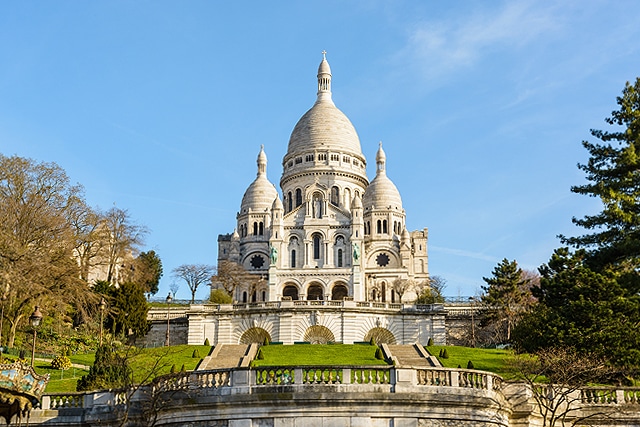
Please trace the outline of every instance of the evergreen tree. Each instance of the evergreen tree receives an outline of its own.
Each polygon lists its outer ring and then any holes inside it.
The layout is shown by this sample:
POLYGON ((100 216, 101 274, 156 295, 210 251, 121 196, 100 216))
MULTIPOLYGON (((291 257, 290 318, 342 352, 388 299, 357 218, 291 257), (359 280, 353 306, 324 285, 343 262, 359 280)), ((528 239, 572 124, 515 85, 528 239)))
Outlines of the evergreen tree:
POLYGON ((526 282, 523 278, 523 273, 515 261, 510 262, 505 258, 494 268, 492 277, 483 279, 488 285, 482 287, 485 293, 482 296, 482 301, 487 309, 487 320, 498 323, 498 329, 502 331, 503 338, 507 341, 511 341, 511 331, 518 320, 527 309, 530 301, 528 289, 526 282))
POLYGON ((539 302, 530 313, 525 316, 514 331, 514 341, 525 351, 532 352, 551 347, 563 347, 572 348, 583 354, 593 354, 597 356, 607 358, 613 354, 612 362, 620 367, 631 368, 640 366, 640 330, 637 326, 640 319, 640 301, 636 298, 625 297, 626 291, 619 281, 620 273, 611 269, 601 272, 593 271, 585 262, 586 254, 583 250, 571 254, 567 248, 562 248, 555 251, 548 263, 540 268, 541 275, 540 284, 531 290, 539 302))
POLYGON ((110 329, 114 335, 132 335, 136 337, 144 336, 148 331, 150 327, 150 323, 147 319, 148 306, 143 288, 135 283, 126 282, 117 287, 113 287, 109 288, 110 303, 110 312, 105 321, 106 326, 110 329))
POLYGON ((99 347, 96 353, 94 364, 90 369, 88 374, 79 379, 76 387, 77 391, 96 390, 116 388, 116 389, 123 388, 129 385, 131 371, 127 364, 126 359, 117 353, 111 345, 104 345, 99 347))
POLYGON ((640 265, 640 77, 633 84, 627 83, 621 96, 617 98, 618 110, 612 112, 611 117, 604 119, 608 124, 617 128, 611 131, 591 130, 591 134, 602 142, 596 143, 583 141, 583 146, 589 151, 590 157, 586 164, 577 166, 586 173, 587 184, 572 187, 572 192, 599 198, 604 208, 600 213, 572 219, 574 223, 592 232, 576 237, 561 237, 563 242, 575 247, 588 249, 590 257, 590 263, 596 266, 613 265, 627 271, 637 270, 640 265))

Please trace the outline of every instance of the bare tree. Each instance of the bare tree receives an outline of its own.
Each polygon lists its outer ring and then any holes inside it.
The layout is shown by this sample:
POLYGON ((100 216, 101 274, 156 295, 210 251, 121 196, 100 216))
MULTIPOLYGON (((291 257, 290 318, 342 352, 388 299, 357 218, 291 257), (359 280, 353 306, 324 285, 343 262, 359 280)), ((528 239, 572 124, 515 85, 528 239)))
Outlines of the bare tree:
POLYGON ((397 278, 392 283, 392 291, 394 291, 398 294, 399 298, 399 302, 402 302, 402 298, 406 292, 415 287, 415 282, 410 279, 401 279, 397 278))
MULTIPOLYGON (((36 304, 47 310, 73 305, 79 312, 92 305, 92 293, 81 279, 78 264, 74 259, 75 231, 71 224, 74 213, 84 207, 82 188, 78 185, 72 185, 63 169, 53 163, 37 163, 29 159, 17 157, 7 157, 0 155, 0 270, 1 286, 7 290, 4 306, 4 315, 10 326, 7 345, 13 346, 17 328, 31 313, 36 304)), ((64 313, 65 309, 54 311, 64 313)))
POLYGON ((195 303, 195 295, 199 286, 205 283, 210 282, 215 270, 213 266, 202 264, 185 264, 172 270, 174 277, 184 280, 187 284, 191 292, 191 303, 195 303))
POLYGON ((570 348, 547 348, 539 351, 533 355, 521 355, 516 358, 514 364, 514 370, 519 379, 525 382, 531 392, 531 396, 535 403, 544 427, 585 425, 590 418, 608 416, 610 408, 605 411, 593 411, 592 405, 583 404, 583 390, 588 384, 606 381, 611 379, 615 373, 606 361, 593 355, 581 354, 570 348))
POLYGON ((107 274, 106 280, 113 285, 118 278, 117 275, 117 266, 128 256, 132 256, 134 251, 143 243, 144 236, 147 232, 146 227, 134 224, 131 219, 128 211, 118 208, 114 206, 104 214, 103 222, 103 226, 107 234, 107 241, 105 246, 107 274))
POLYGON ((233 297, 235 296, 236 289, 245 286, 248 274, 246 270, 239 264, 231 261, 223 260, 218 265, 215 273, 211 279, 211 285, 213 289, 222 288, 228 294, 233 297))

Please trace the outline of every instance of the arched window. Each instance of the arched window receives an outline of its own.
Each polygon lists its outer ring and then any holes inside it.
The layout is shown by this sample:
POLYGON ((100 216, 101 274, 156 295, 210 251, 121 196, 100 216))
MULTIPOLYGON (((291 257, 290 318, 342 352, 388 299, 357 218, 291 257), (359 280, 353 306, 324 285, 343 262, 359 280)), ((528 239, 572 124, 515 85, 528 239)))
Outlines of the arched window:
POLYGON ((337 260, 337 267, 343 267, 343 251, 342 249, 338 249, 337 260))
POLYGON ((344 298, 348 296, 348 290, 346 286, 341 284, 338 284, 333 287, 332 292, 331 299, 335 301, 340 301, 344 299, 344 298))
POLYGON ((262 291, 262 301, 266 301, 266 291, 262 291))
POLYGON ((292 193, 290 192, 288 192, 287 197, 287 205, 288 209, 287 212, 288 212, 292 211, 293 207, 293 202, 292 193))
POLYGON ((242 297, 243 303, 247 303, 247 292, 245 292, 247 291, 243 292, 243 296, 242 297))
POLYGON ((258 226, 257 222, 254 222, 253 225, 253 235, 258 235, 258 226))
POLYGON ((291 249, 290 266, 291 268, 295 268, 296 266, 296 251, 294 248, 292 251, 291 249))
POLYGON ((259 235, 261 235, 261 237, 264 233, 264 227, 263 222, 260 222, 259 225, 259 235))
POLYGON ((381 231, 385 234, 387 234, 388 233, 387 220, 383 220, 382 227, 383 225, 383 231, 381 231))
POLYGON ((331 195, 330 202, 332 205, 339 206, 339 189, 337 186, 333 186, 331 189, 331 195))
POLYGON ((381 287, 381 302, 386 302, 386 282, 382 282, 381 287))
POLYGON ((377 229, 376 227, 377 234, 381 234, 382 233, 381 220, 377 220, 377 229))
POLYGON ((257 303, 257 293, 255 292, 253 292, 251 299, 251 301, 255 303, 256 301, 257 303))
POLYGON ((302 193, 301 189, 296 189, 295 196, 296 197, 295 204, 296 207, 300 206, 302 203, 302 193))
POLYGON ((289 297, 293 300, 297 300, 299 299, 298 294, 298 288, 294 285, 288 285, 284 287, 283 292, 283 296, 288 297, 289 297))
POLYGON ((314 284, 309 286, 307 293, 307 300, 322 300, 324 299, 323 290, 321 286, 316 284, 314 284))
POLYGON ((312 236, 313 242, 313 256, 314 260, 318 260, 320 259, 321 249, 321 235, 319 234, 315 234, 312 236))

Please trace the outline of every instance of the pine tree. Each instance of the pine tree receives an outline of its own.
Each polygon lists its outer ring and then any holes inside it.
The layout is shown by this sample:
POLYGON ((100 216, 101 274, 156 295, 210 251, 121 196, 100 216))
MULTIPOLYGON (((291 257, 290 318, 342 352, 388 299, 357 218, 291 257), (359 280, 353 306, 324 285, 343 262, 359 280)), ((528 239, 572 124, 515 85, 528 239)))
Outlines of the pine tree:
POLYGON ((618 110, 612 112, 610 117, 605 119, 606 123, 617 128, 611 131, 591 130, 591 134, 602 142, 596 143, 583 141, 583 146, 588 150, 590 157, 587 163, 577 166, 586 173, 587 184, 572 187, 571 192, 599 198, 604 208, 600 213, 572 219, 575 224, 592 232, 576 237, 561 236, 563 242, 575 247, 587 249, 593 265, 598 266, 612 265, 627 271, 636 270, 640 265, 640 77, 633 84, 627 82, 621 96, 617 98, 618 110))
POLYGON ((503 329, 504 338, 507 342, 511 340, 511 332, 514 326, 523 313, 527 310, 530 298, 526 282, 523 278, 523 273, 515 261, 510 262, 505 258, 495 267, 491 278, 482 278, 488 285, 482 287, 485 292, 482 296, 482 301, 488 312, 487 319, 498 323, 499 328, 503 329))

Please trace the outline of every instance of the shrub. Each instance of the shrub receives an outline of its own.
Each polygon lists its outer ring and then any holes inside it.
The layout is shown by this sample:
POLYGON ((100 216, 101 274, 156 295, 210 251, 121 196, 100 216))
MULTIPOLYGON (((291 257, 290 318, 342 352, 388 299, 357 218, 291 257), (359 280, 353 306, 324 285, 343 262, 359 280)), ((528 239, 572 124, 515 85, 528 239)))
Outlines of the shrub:
POLYGON ((70 368, 72 365, 70 359, 65 355, 59 355, 54 358, 51 363, 51 367, 54 369, 62 370, 66 370, 70 368))
POLYGON ((210 346, 210 342, 208 338, 206 338, 204 344, 206 346, 210 346))
POLYGON ((117 353, 115 349, 110 345, 103 345, 97 350, 93 366, 90 368, 89 373, 78 380, 76 390, 78 391, 95 390, 126 387, 130 383, 129 378, 131 371, 128 365, 126 358, 117 353))
POLYGON ((438 357, 442 358, 443 356, 443 349, 440 349, 439 352, 438 357))
POLYGON ((176 372, 176 366, 177 365, 173 364, 170 369, 170 373, 173 374, 177 373, 176 372))
POLYGON ((180 372, 186 372, 186 368, 184 362, 181 367, 180 372))
POLYGON ((375 346, 377 345, 376 342, 375 337, 372 336, 369 343, 371 346, 375 346))
POLYGON ((442 358, 447 359, 449 358, 449 355, 447 349, 445 348, 442 353, 442 358))
POLYGON ((383 352, 382 351, 380 347, 379 346, 376 350, 375 354, 375 358, 379 360, 383 360, 384 358, 383 352))
POLYGON ((268 346, 270 343, 269 337, 265 337, 263 343, 264 346, 268 346))
POLYGON ((264 356, 261 348, 260 348, 257 353, 256 358, 259 360, 264 360, 264 356))
POLYGON ((195 348, 192 354, 192 358, 195 358, 200 359, 201 357, 199 350, 199 349, 195 348))
POLYGON ((432 338, 430 337, 428 340, 427 346, 433 346, 434 344, 434 342, 432 338))
POLYGON ((469 360, 467 364, 467 369, 474 369, 474 366, 471 360, 469 360))

